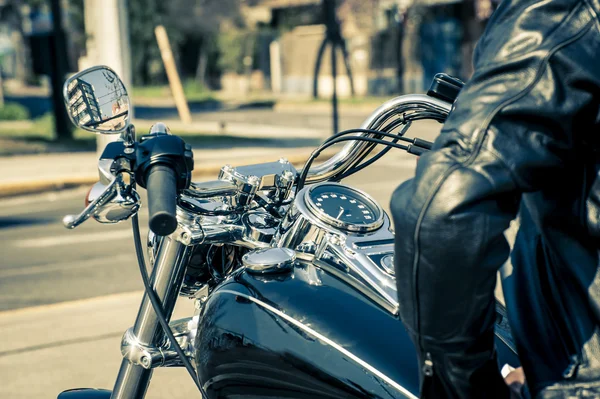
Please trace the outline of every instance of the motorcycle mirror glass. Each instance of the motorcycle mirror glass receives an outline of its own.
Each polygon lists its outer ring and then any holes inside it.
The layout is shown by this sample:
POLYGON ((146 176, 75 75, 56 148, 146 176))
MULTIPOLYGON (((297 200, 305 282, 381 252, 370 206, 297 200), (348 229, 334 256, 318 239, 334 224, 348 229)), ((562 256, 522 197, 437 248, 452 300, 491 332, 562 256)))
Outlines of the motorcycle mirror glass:
POLYGON ((128 93, 121 79, 113 70, 105 66, 96 66, 77 73, 66 81, 63 88, 63 95, 68 113, 72 121, 76 126, 89 131, 106 134, 122 133, 130 126, 130 117, 129 112, 130 106, 128 93))

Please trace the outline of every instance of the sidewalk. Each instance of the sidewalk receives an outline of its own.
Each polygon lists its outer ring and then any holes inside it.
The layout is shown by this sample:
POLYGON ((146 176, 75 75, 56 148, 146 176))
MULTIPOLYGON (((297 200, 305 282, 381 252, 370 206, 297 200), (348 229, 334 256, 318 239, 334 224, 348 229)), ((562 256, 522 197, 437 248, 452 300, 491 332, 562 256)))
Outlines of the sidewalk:
MULTIPOLYGON (((133 324, 142 296, 142 292, 133 292, 4 312, 0 312, 0 397, 14 399, 37 398, 54 398, 63 390, 80 387, 112 389, 121 360, 120 345, 122 334, 133 324)), ((183 368, 165 368, 155 370, 146 398, 195 398, 199 396, 191 379, 183 368)), ((191 317, 194 311, 192 301, 180 297, 172 320, 191 317)))
MULTIPOLYGON (((261 112, 208 113, 189 124, 173 119, 164 120, 173 132, 184 137, 213 136, 228 140, 244 139, 254 147, 232 146, 234 148, 194 148, 195 167, 194 178, 216 176, 221 167, 226 164, 239 165, 259 163, 286 157, 294 164, 301 166, 315 148, 312 142, 319 142, 331 135, 329 114, 332 105, 324 101, 308 102, 284 101, 277 102, 275 111, 269 113, 261 112), (284 148, 268 147, 262 140, 268 140, 272 146, 274 140, 286 140, 298 148, 284 148)), ((98 180, 97 157, 93 151, 83 153, 57 153, 0 157, 0 168, 4 173, 0 174, 0 198, 10 196, 63 188, 71 186, 93 184, 98 180)), ((358 127, 367 115, 380 105, 378 98, 376 103, 352 104, 341 104, 340 131, 344 128, 358 127)), ((412 127, 409 136, 433 140, 438 133, 441 125, 433 121, 422 121, 412 127)), ((144 134, 156 120, 136 119, 134 123, 139 134, 144 134)), ((0 122, 3 125, 19 127, 34 123, 28 120, 17 122, 0 122)))

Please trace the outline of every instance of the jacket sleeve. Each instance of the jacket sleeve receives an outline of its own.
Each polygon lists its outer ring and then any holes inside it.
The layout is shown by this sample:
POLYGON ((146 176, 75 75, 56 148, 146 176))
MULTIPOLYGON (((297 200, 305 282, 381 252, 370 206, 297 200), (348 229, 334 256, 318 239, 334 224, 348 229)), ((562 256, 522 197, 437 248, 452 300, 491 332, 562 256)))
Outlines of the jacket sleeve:
POLYGON ((391 208, 396 232, 395 263, 401 317, 416 346, 421 366, 422 398, 476 398, 509 397, 496 366, 493 336, 494 314, 494 289, 497 271, 509 256, 509 248, 503 233, 516 214, 521 194, 538 190, 549 184, 556 184, 554 177, 576 154, 574 133, 597 122, 590 120, 590 107, 599 107, 593 96, 600 86, 598 21, 592 8, 585 1, 559 0, 544 2, 505 0, 495 14, 478 46, 474 76, 463 89, 432 151, 419 158, 415 177, 401 185, 392 196, 391 208))

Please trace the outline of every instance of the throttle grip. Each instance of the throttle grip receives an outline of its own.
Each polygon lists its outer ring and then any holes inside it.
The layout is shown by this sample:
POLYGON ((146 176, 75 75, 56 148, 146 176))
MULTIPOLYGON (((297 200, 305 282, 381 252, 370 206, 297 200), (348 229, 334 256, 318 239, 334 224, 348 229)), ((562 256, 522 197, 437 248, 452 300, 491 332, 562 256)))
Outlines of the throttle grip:
POLYGON ((148 197, 149 219, 149 228, 156 234, 160 236, 165 236, 169 235, 175 231, 177 227, 176 209, 177 195, 177 181, 175 172, 172 168, 165 164, 157 164, 150 167, 146 175, 146 188, 148 197))

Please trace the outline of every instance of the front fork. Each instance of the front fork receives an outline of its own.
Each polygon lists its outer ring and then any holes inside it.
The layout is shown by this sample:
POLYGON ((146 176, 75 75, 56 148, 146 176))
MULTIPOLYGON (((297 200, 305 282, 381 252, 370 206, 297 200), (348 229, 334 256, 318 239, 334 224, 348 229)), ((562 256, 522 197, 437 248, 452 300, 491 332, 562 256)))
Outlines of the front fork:
MULTIPOLYGON (((152 375, 153 363, 166 361, 164 348, 166 339, 147 294, 145 293, 134 325, 125 335, 123 339, 122 350, 124 356, 111 397, 111 399, 140 399, 144 397, 152 375)), ((169 236, 160 238, 157 242, 157 250, 150 280, 153 288, 163 305, 163 311, 168 323, 172 314, 181 286, 185 270, 190 254, 190 248, 177 240, 177 232, 169 236)))

